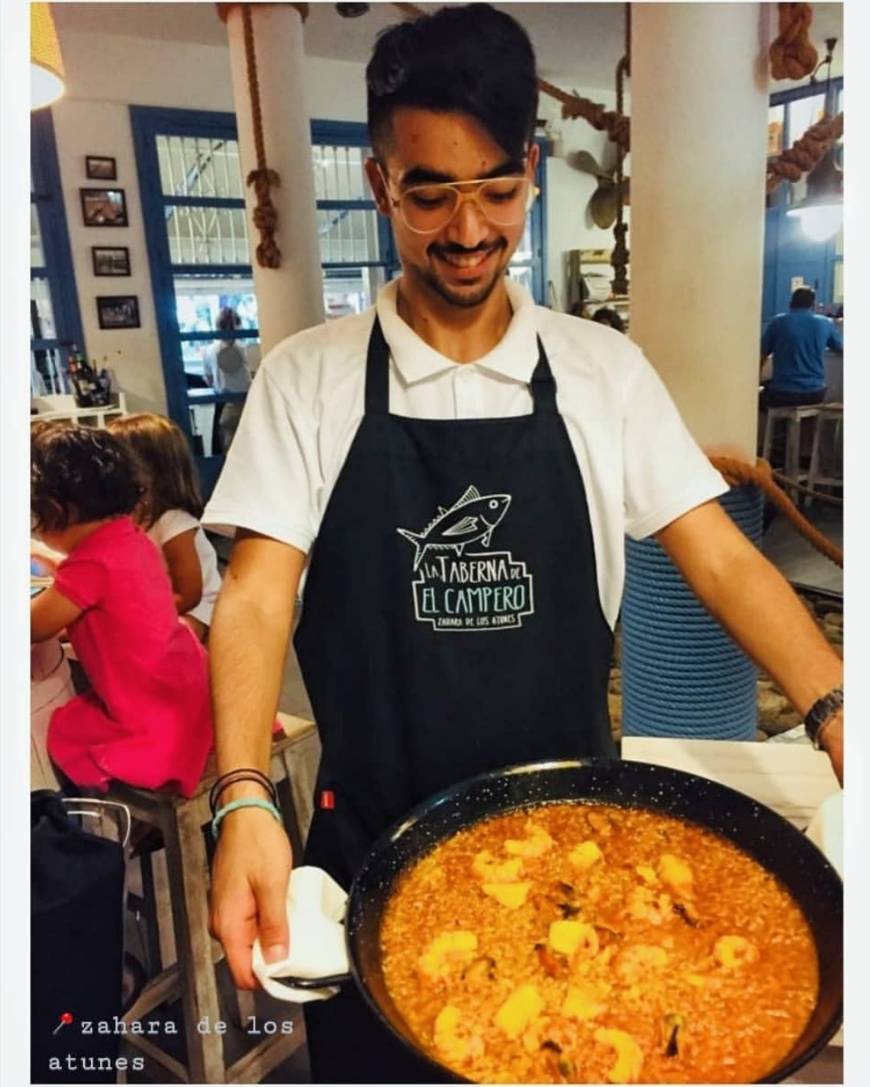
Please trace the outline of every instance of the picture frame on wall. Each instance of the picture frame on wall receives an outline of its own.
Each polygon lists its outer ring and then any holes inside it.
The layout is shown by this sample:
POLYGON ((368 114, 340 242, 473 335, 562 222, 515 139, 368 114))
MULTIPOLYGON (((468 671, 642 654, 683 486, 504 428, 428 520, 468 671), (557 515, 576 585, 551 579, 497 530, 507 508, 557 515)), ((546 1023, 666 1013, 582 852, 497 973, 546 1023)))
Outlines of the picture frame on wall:
POLYGON ((96 301, 99 326, 100 330, 129 329, 141 327, 137 296, 128 295, 124 296, 97 296, 96 301))
POLYGON ((101 180, 116 180, 117 176, 116 158, 106 156, 86 155, 86 176, 88 179, 101 180))
POLYGON ((94 188, 80 188, 80 194, 84 226, 92 227, 127 227, 128 223, 125 193, 124 189, 94 188))
POLYGON ((98 276, 127 276, 131 274, 129 250, 127 247, 92 247, 93 275, 98 276))

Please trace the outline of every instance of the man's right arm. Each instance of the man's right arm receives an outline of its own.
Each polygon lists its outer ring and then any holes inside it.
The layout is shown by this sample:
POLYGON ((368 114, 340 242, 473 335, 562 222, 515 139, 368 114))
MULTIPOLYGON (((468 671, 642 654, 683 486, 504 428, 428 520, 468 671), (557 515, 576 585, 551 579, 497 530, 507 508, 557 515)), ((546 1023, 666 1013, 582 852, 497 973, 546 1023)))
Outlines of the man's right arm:
MULTIPOLYGON (((209 639, 210 670, 218 774, 246 766, 269 774, 272 728, 279 697, 297 590, 307 557, 293 546, 256 534, 240 530, 215 608, 209 639)), ((288 944, 285 903, 292 858, 287 836, 268 811, 248 806, 228 814, 222 822, 212 875, 211 927, 214 935, 222 941, 236 985, 252 989, 256 984, 251 968, 251 945, 258 934, 267 962, 284 958, 288 944)), ((219 797, 221 806, 244 797, 266 797, 266 790, 251 781, 229 786, 219 797)))

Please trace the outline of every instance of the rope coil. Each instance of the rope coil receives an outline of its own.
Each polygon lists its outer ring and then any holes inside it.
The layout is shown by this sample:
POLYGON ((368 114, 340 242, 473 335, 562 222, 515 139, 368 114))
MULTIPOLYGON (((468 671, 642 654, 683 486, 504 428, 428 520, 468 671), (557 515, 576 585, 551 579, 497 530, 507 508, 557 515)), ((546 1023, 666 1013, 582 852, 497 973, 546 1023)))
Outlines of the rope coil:
POLYGON ((771 73, 774 79, 781 80, 786 79, 795 80, 803 78, 815 70, 818 59, 817 51, 809 39, 809 29, 813 17, 812 6, 808 3, 779 3, 779 35, 770 46, 771 73))

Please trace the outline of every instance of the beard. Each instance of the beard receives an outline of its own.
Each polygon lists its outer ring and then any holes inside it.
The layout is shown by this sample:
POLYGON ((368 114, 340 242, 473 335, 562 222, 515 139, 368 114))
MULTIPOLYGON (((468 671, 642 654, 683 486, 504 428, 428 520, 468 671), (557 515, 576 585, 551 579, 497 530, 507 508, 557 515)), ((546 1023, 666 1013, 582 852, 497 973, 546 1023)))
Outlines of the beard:
MULTIPOLYGON (((449 305, 464 309, 476 307, 486 301, 505 274, 507 261, 497 264, 482 282, 470 283, 464 287, 458 287, 446 282, 434 267, 413 265, 409 269, 417 280, 436 294, 449 305)), ((495 245, 485 248, 493 251, 506 249, 506 242, 503 240, 495 245)), ((474 250, 463 250, 463 252, 474 252, 474 250)))

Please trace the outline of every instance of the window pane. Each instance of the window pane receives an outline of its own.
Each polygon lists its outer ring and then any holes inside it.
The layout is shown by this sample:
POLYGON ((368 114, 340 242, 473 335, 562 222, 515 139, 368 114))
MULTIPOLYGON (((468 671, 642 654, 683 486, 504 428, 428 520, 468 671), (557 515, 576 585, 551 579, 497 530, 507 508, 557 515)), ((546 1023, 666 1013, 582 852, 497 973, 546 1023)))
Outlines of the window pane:
POLYGON ((41 233, 37 209, 35 205, 31 202, 30 209, 30 248, 31 256, 30 261, 32 267, 44 267, 45 261, 41 239, 41 233))
MULTIPOLYGON (((207 340, 205 341, 182 341, 182 357, 189 388, 206 387, 205 372, 205 361, 214 354, 219 341, 207 340)), ((245 355, 249 371, 253 374, 259 365, 260 359, 260 341, 258 337, 253 339, 247 338, 236 341, 245 355)))
POLYGON ((324 278, 324 308, 327 319, 331 319, 361 312, 373 304, 376 295, 385 282, 384 268, 363 268, 342 270, 340 275, 330 274, 324 278))
POLYGON ((72 389, 66 367, 66 349, 55 348, 45 350, 39 349, 31 350, 31 397, 71 393, 72 389))
POLYGON ((156 137, 162 194, 167 195, 239 198, 243 197, 243 189, 237 141, 197 137, 161 136, 156 137))
POLYGON ((205 264, 250 263, 248 244, 246 215, 242 208, 184 207, 167 207, 166 212, 166 225, 171 261, 177 264, 194 263, 205 264))
POLYGON ((325 145, 313 145, 312 156, 316 198, 320 200, 369 199, 371 195, 362 164, 371 152, 366 148, 325 145))
POLYGON ((180 332, 209 332, 217 329, 218 316, 223 308, 234 309, 240 320, 240 329, 257 329, 257 303, 251 276, 212 277, 178 276, 174 279, 177 319, 180 332))
POLYGON ((359 210, 339 209, 335 210, 317 210, 321 260, 325 263, 353 263, 357 261, 380 261, 377 230, 377 213, 373 210, 359 210))
POLYGON ((783 132, 785 116, 785 105, 778 105, 769 108, 768 133, 767 156, 778 156, 783 150, 783 132))
POLYGON ((822 119, 824 115, 825 94, 823 93, 804 98, 789 103, 789 137, 791 147, 804 135, 808 128, 822 119))
POLYGON ((46 279, 31 279, 31 337, 37 339, 56 339, 57 335, 48 282, 46 279))

